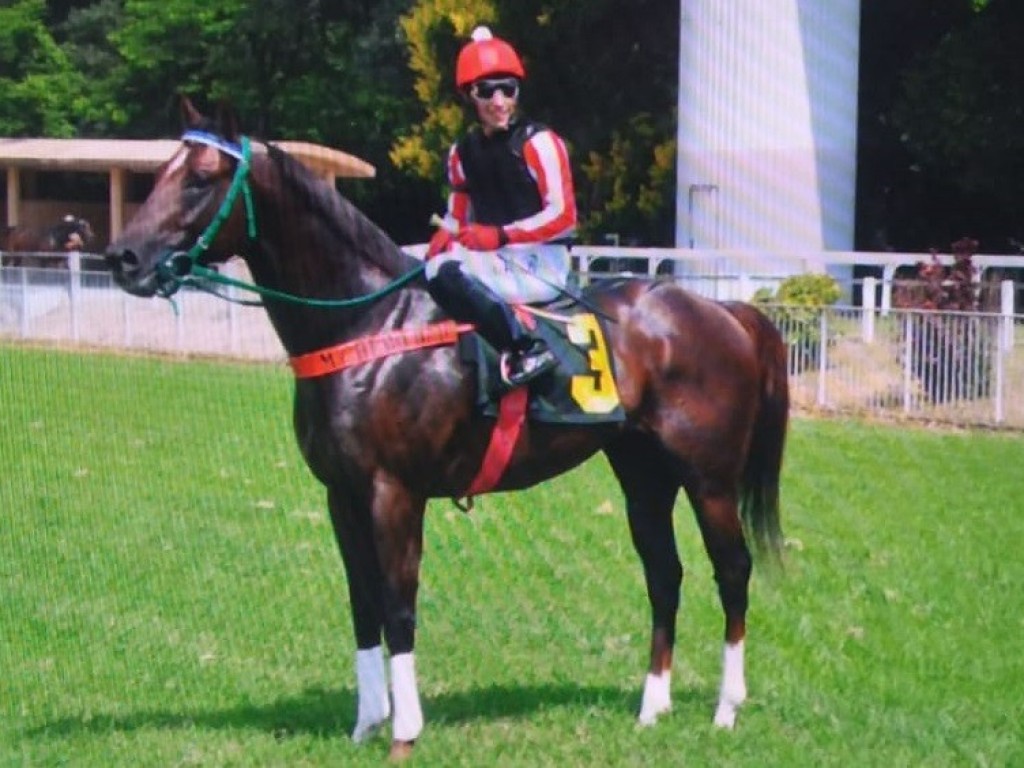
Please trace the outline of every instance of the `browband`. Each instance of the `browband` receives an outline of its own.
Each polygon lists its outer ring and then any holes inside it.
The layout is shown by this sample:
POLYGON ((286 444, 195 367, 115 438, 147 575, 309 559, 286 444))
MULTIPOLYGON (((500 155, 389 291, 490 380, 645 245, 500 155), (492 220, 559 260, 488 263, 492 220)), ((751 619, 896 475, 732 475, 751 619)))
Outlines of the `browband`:
POLYGON ((184 132, 181 138, 182 142, 195 142, 214 147, 227 154, 239 160, 243 159, 242 147, 238 144, 230 142, 215 134, 205 131, 191 129, 184 132))

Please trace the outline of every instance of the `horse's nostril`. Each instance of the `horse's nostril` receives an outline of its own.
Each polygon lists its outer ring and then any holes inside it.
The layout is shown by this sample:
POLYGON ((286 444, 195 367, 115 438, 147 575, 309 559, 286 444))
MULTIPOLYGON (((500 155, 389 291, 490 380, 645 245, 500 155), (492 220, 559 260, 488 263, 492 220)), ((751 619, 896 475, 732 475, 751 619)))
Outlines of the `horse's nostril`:
POLYGON ((132 251, 127 248, 122 250, 108 250, 105 256, 106 261, 109 267, 117 271, 123 272, 130 271, 138 268, 139 262, 137 255, 132 251))

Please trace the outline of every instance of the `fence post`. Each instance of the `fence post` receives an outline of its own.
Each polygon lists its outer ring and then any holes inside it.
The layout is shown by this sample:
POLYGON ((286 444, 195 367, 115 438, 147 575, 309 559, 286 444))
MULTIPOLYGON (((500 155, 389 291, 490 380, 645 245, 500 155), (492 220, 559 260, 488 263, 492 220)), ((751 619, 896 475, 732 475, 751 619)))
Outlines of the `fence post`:
POLYGON ((886 317, 890 313, 892 306, 892 290, 896 267, 893 265, 886 265, 883 269, 883 280, 881 306, 881 315, 886 317))
POLYGON ((1009 352, 1014 346, 1014 301, 1015 297, 1014 282, 1010 280, 1003 280, 1000 284, 1001 308, 1001 328, 999 352, 1009 352))
POLYGON ((123 343, 126 348, 132 348, 131 317, 131 312, 129 304, 130 295, 122 291, 121 296, 123 335, 123 343))
POLYGON ((21 290, 20 301, 21 310, 19 320, 19 329, 21 338, 25 339, 29 337, 30 329, 30 323, 29 316, 30 312, 28 284, 28 267, 22 266, 19 267, 20 275, 20 286, 21 290))
MULTIPOLYGON (((997 347, 994 353, 996 369, 995 373, 994 414, 995 423, 1001 425, 1005 418, 1004 398, 1005 394, 1005 364, 1008 357, 1007 353, 1012 347, 1012 336, 1010 336, 1009 347, 1002 347, 1006 339, 1001 339, 999 344, 994 345, 997 347)), ((1013 333, 1013 319, 1012 315, 1008 318, 1004 317, 1001 322, 1005 324, 1009 320, 1009 333, 1013 333)), ((1012 298, 1012 281, 1003 281, 1002 287, 1006 289, 1006 283, 1011 283, 1011 300, 1012 298)), ((1005 289, 1003 293, 1005 299, 1005 289)))
POLYGON ((68 282, 68 290, 70 306, 70 328, 72 340, 77 343, 80 339, 80 312, 81 290, 81 255, 79 251, 72 251, 67 254, 68 282))
POLYGON ((820 346, 819 351, 818 383, 816 400, 819 408, 824 408, 826 404, 826 373, 828 365, 828 324, 826 311, 821 311, 819 323, 820 346))
POLYGON ((183 353, 188 351, 185 345, 185 309, 187 292, 183 291, 178 295, 177 304, 177 311, 175 315, 176 337, 176 351, 183 353))
POLYGON ((754 291, 752 287, 752 282, 751 277, 746 271, 739 273, 739 287, 737 299, 741 301, 747 302, 752 299, 754 291))
POLYGON ((862 340, 867 344, 872 344, 874 340, 876 301, 877 278, 872 277, 864 277, 862 285, 862 340))
POLYGON ((914 340, 913 312, 907 311, 904 316, 904 349, 903 372, 903 388, 902 397, 904 414, 909 414, 911 410, 912 366, 914 340))

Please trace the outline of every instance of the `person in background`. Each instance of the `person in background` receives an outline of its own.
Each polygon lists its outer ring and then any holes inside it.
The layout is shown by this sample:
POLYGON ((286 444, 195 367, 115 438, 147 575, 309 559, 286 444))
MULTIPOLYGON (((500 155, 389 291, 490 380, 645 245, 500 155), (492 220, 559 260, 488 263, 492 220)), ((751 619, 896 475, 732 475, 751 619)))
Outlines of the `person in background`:
POLYGON ((426 273, 430 294, 443 310, 458 321, 473 323, 482 337, 501 354, 502 377, 507 386, 518 387, 555 367, 557 359, 542 340, 531 335, 509 304, 549 301, 557 297, 569 279, 570 257, 567 245, 575 231, 577 220, 574 187, 565 143, 552 129, 519 116, 517 106, 525 72, 519 53, 507 42, 492 35, 488 27, 477 27, 456 60, 456 84, 466 102, 474 109, 478 121, 449 151, 446 168, 451 189, 447 211, 428 247, 426 273))

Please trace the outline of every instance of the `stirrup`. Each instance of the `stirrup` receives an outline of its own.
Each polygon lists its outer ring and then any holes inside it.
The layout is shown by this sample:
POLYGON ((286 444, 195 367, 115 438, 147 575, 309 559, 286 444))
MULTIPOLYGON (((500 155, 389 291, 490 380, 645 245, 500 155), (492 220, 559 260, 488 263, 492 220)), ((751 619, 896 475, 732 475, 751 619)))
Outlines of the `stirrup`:
POLYGON ((539 351, 523 353, 505 352, 501 355, 499 366, 501 379, 505 385, 513 388, 521 386, 551 370, 557 365, 557 359, 550 349, 545 348, 539 351))

